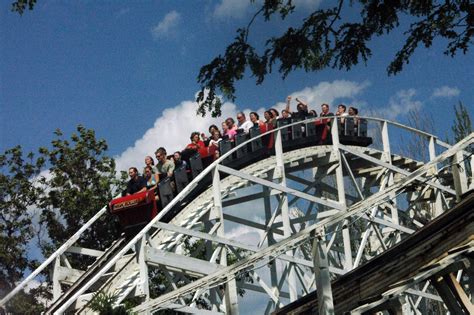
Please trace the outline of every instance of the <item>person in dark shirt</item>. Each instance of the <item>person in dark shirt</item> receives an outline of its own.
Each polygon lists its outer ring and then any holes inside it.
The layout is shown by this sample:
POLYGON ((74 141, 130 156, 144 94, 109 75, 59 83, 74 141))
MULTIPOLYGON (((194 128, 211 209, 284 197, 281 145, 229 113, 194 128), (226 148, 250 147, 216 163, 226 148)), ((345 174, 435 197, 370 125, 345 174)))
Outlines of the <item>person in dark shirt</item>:
POLYGON ((186 161, 182 159, 181 153, 180 151, 176 151, 173 155, 174 165, 175 163, 175 168, 179 168, 185 166, 183 167, 187 167, 187 165, 186 161))
POLYGON ((308 116, 308 105, 303 101, 297 98, 296 97, 297 105, 297 111, 295 112, 291 112, 290 107, 290 103, 293 97, 289 96, 288 96, 285 110, 289 113, 291 113, 291 117, 297 119, 305 119, 306 116, 308 116))
POLYGON ((129 172, 130 179, 128 183, 127 182, 127 187, 123 194, 124 196, 127 195, 131 195, 140 192, 146 191, 147 182, 146 181, 143 177, 138 175, 138 171, 136 167, 130 167, 128 172, 129 172))

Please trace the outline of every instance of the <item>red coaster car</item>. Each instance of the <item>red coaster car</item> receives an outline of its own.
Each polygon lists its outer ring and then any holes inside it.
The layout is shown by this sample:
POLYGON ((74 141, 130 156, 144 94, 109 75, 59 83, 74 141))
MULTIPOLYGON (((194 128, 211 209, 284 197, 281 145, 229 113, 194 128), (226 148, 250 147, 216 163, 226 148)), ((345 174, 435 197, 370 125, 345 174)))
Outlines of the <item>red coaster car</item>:
POLYGON ((134 194, 112 200, 109 204, 110 213, 118 216, 121 227, 127 235, 135 234, 155 217, 158 212, 153 189, 147 191, 134 194))

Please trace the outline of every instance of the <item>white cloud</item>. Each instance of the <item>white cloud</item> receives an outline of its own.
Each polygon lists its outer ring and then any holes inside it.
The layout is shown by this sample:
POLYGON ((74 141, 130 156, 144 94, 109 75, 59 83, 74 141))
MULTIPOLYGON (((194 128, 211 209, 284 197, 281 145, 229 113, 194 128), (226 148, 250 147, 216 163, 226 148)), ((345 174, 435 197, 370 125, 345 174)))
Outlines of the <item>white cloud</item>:
POLYGON ((154 26, 151 31, 152 35, 154 39, 164 38, 169 36, 175 32, 176 32, 178 26, 181 20, 181 15, 176 11, 174 10, 166 14, 162 21, 159 22, 158 25, 154 26))
MULTIPOLYGON (((259 243, 263 235, 263 231, 258 229, 252 228, 248 226, 244 225, 239 225, 225 233, 228 239, 233 239, 237 240, 243 244, 254 245, 254 246, 259 243)), ((260 223, 265 223, 260 218, 256 217, 251 220, 252 221, 260 223)))
POLYGON ((454 97, 459 95, 460 94, 460 90, 458 88, 454 87, 443 86, 439 88, 437 88, 435 89, 432 95, 432 97, 454 97))
POLYGON ((394 120, 398 117, 407 113, 412 110, 417 110, 421 108, 423 104, 421 101, 412 99, 416 96, 416 89, 409 89, 407 90, 401 90, 394 95, 390 98, 388 106, 375 111, 374 115, 380 117, 385 118, 390 120, 394 120))
POLYGON ((118 170, 125 170, 131 166, 140 166, 143 162, 145 155, 153 155, 154 151, 159 147, 165 147, 168 153, 183 149, 189 142, 189 136, 194 131, 200 131, 208 133, 208 127, 212 124, 219 125, 227 117, 236 117, 237 109, 235 105, 227 102, 222 105, 222 118, 213 118, 208 115, 204 118, 196 115, 197 104, 193 101, 187 100, 182 102, 174 108, 165 109, 160 117, 155 121, 154 126, 145 132, 141 139, 137 140, 133 146, 126 149, 116 160, 118 170))
MULTIPOLYGON (((234 104, 229 102, 224 103, 222 109, 222 116, 219 118, 213 118, 208 115, 204 118, 196 115, 197 106, 195 102, 190 100, 186 100, 179 103, 176 107, 165 109, 160 117, 156 119, 154 126, 147 130, 143 136, 116 158, 117 170, 125 170, 131 166, 141 166, 144 162, 144 157, 148 155, 152 155, 157 148, 162 146, 166 148, 168 153, 183 149, 189 142, 189 137, 192 131, 198 131, 208 133, 208 128, 211 124, 215 124, 220 127, 220 123, 227 117, 232 117, 235 119, 237 113, 240 109, 234 104)), ((364 90, 370 84, 367 82, 360 83, 341 80, 331 82, 322 82, 315 86, 304 88, 303 90, 292 93, 291 95, 305 100, 310 104, 310 108, 314 108, 320 111, 319 105, 325 102, 331 104, 338 98, 353 98, 364 90)), ((285 104, 281 102, 272 106, 280 110, 284 108, 285 104)), ((263 107, 256 111, 263 117, 263 107)), ((251 109, 245 109, 244 112, 248 115, 251 109)), ((286 95, 281 97, 285 99, 286 95)))
MULTIPOLYGON (((354 100, 354 97, 358 95, 371 84, 367 81, 360 83, 350 81, 340 80, 336 80, 332 82, 322 82, 312 87, 307 87, 299 91, 294 92, 290 94, 293 100, 297 97, 307 103, 310 109, 315 109, 319 115, 320 109, 320 105, 324 103, 330 104, 331 109, 335 109, 336 104, 336 100, 343 98, 348 98, 354 100)), ((282 110, 285 106, 285 102, 277 103, 277 109, 282 110)), ((296 109, 294 100, 291 105, 291 111, 297 110, 296 109)))
POLYGON ((213 16, 220 19, 229 18, 240 18, 244 17, 251 3, 250 1, 242 0, 223 0, 214 8, 213 16))

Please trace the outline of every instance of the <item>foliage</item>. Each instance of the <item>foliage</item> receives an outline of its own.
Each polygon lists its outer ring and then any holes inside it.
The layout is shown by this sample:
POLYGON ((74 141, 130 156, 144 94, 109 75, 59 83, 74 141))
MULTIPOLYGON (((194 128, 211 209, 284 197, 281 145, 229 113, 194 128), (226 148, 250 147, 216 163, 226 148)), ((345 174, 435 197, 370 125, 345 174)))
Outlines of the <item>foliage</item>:
POLYGON ((456 143, 463 139, 471 133, 473 132, 472 125, 469 113, 467 109, 462 102, 459 102, 459 108, 454 104, 455 119, 451 128, 453 133, 453 142, 456 143))
MULTIPOLYGON (((49 174, 41 179, 42 184, 47 188, 38 202, 42 210, 41 222, 46 227, 50 241, 42 244, 44 254, 48 255, 53 249, 58 247, 73 234, 92 216, 112 199, 112 188, 117 182, 115 175, 115 163, 113 159, 105 155, 107 145, 105 140, 97 140, 94 131, 79 125, 77 129, 77 134, 73 133, 70 140, 64 139, 61 130, 55 130, 56 139, 52 141, 52 149, 40 148, 40 152, 50 165, 49 174)), ((105 250, 117 236, 119 232, 115 225, 115 221, 103 216, 97 223, 98 228, 94 228, 78 241, 79 246, 105 250)))
POLYGON ((22 15, 27 8, 32 11, 36 3, 36 0, 18 0, 14 2, 13 1, 11 10, 14 12, 16 12, 21 15, 22 15))
MULTIPOLYGON (((459 102, 459 108, 454 104, 455 119, 451 127, 453 135, 453 139, 447 142, 456 143, 463 139, 467 136, 473 132, 471 120, 470 115, 467 109, 462 102, 459 102)), ((472 169, 470 163, 465 163, 466 172, 472 176, 472 169)), ((474 149, 472 145, 464 149, 467 151, 473 153, 474 149)))
MULTIPOLYGON (((429 158, 428 145, 429 143, 427 137, 414 133, 410 133, 409 137, 405 136, 400 138, 400 151, 404 157, 408 157, 420 161, 429 161, 430 157, 429 158)), ((409 111, 407 115, 408 117, 408 126, 431 134, 435 134, 435 125, 433 117, 430 113, 422 112, 418 109, 414 109, 409 111)))
POLYGON ((26 269, 33 267, 34 262, 27 259, 27 245, 34 236, 34 229, 32 223, 32 213, 27 209, 34 205, 38 197, 39 189, 33 182, 34 177, 38 176, 41 168, 45 161, 41 158, 35 161, 32 152, 24 158, 21 146, 17 146, 7 150, 0 156, 0 167, 2 171, 0 175, 0 290, 9 290, 14 286, 15 282, 21 279, 26 269))
POLYGON ((99 293, 95 294, 90 304, 90 309, 97 312, 102 315, 123 315, 130 314, 124 306, 113 307, 114 304, 118 297, 112 294, 99 293))
MULTIPOLYGON (((44 255, 48 255, 69 237, 112 198, 112 189, 123 184, 123 179, 117 180, 115 176, 115 162, 104 154, 107 149, 106 140, 97 140, 93 131, 78 125, 76 133, 72 134, 71 139, 64 139, 61 131, 57 130, 50 149, 39 148, 40 157, 35 160, 31 152, 25 159, 20 146, 8 150, 0 156, 0 165, 2 172, 0 179, 0 288, 3 293, 9 292, 22 277, 27 269, 34 269, 38 263, 27 258, 27 247, 34 236, 39 234, 34 228, 41 224, 48 233, 41 244, 44 255), (32 208, 41 211, 40 222, 32 222, 32 208), (44 166, 50 167, 47 172, 39 173, 44 166)), ((42 310, 41 299, 51 299, 46 287, 41 286, 28 292, 21 292, 8 302, 8 311, 17 314, 39 314, 42 310)), ((81 246, 105 250, 118 236, 119 231, 116 227, 115 221, 105 217, 77 243, 81 246)), ((85 267, 89 261, 69 259, 73 263, 77 263, 79 268, 85 267)))
POLYGON ((8 314, 28 315, 32 315, 41 314, 44 310, 44 306, 40 302, 38 298, 41 294, 36 294, 44 288, 40 288, 36 289, 32 289, 28 293, 21 291, 17 294, 7 303, 8 309, 8 314))
POLYGON ((256 83, 261 84, 267 74, 272 72, 273 67, 278 65, 278 70, 284 78, 292 71, 299 69, 307 71, 318 71, 329 68, 333 68, 349 70, 360 62, 366 63, 373 53, 368 45, 373 38, 386 35, 400 27, 401 16, 414 21, 405 33, 406 37, 405 42, 387 68, 388 74, 398 74, 409 61, 419 44, 430 48, 435 38, 443 38, 447 40, 445 54, 453 57, 459 51, 466 53, 474 35, 474 3, 468 0, 440 1, 433 0, 413 1, 404 0, 398 1, 369 1, 365 0, 351 1, 347 4, 343 0, 339 0, 336 6, 325 9, 318 9, 308 15, 299 26, 289 27, 286 32, 279 37, 272 37, 264 42, 264 53, 258 53, 255 47, 250 44, 248 39, 251 27, 256 18, 262 15, 265 21, 269 21, 274 15, 279 15, 282 20, 293 13, 295 8, 291 0, 265 0, 257 12, 246 27, 238 29, 234 42, 227 47, 225 53, 215 58, 208 64, 201 68, 197 79, 201 86, 201 90, 196 99, 199 105, 197 113, 203 116, 208 112, 214 116, 220 116, 222 102, 216 94, 220 92, 226 98, 235 100, 235 82, 242 79, 246 70, 250 70, 251 74, 256 78, 256 83), (360 21, 349 21, 346 17, 352 6, 360 10, 360 21))
MULTIPOLYGON (((32 152, 24 156, 20 145, 5 151, 0 157, 0 167, 2 171, 0 175, 0 292, 4 295, 14 287, 17 282, 23 278, 25 272, 29 269, 34 269, 38 262, 28 258, 27 251, 28 245, 35 235, 35 231, 32 220, 32 209, 40 193, 40 188, 35 184, 34 180, 39 174, 41 168, 45 161, 41 158, 35 160, 32 152)), ((41 312, 42 308, 32 292, 19 292, 7 305, 16 314, 36 314, 41 312)))
MULTIPOLYGON (((206 252, 206 240, 196 240, 189 237, 185 239, 184 244, 184 249, 187 255, 191 256, 199 259, 208 260, 206 252)), ((227 262, 227 266, 230 266, 236 263, 240 259, 245 258, 249 253, 239 248, 236 248, 234 252, 228 251, 226 256, 227 262)), ((243 274, 235 276, 237 281, 245 281, 249 283, 253 283, 252 277, 247 272, 243 274)), ((246 291, 242 288, 238 288, 238 294, 243 297, 246 291)), ((216 250, 216 245, 213 244, 211 247, 211 251, 216 250)), ((219 257, 216 261, 216 263, 220 263, 219 257)), ((201 301, 204 307, 205 305, 205 301, 201 301)))

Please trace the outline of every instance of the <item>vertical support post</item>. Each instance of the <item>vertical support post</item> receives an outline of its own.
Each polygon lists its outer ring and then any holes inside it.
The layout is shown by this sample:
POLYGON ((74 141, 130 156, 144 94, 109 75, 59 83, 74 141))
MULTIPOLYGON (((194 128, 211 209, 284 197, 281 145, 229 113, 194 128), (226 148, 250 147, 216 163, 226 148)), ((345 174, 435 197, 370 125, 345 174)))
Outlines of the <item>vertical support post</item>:
POLYGON ((463 159, 463 154, 461 150, 454 155, 452 171, 454 180, 454 184, 456 193, 457 201, 460 201, 461 195, 466 192, 468 187, 467 183, 467 179, 465 165, 463 159))
MULTIPOLYGON (((272 217, 271 209, 270 196, 270 188, 263 186, 264 200, 265 222, 267 226, 272 217)), ((270 272, 270 279, 273 292, 275 296, 279 297, 280 295, 278 287, 278 279, 277 275, 276 260, 269 266, 270 272)), ((265 312, 265 314, 268 314, 278 306, 273 300, 274 299, 269 299, 265 312)), ((267 242, 268 246, 273 245, 276 241, 273 234, 272 230, 270 229, 267 236, 267 242)))
MULTIPOLYGON (((275 139, 275 152, 277 175, 280 176, 280 184, 286 187, 286 178, 284 166, 282 141, 281 130, 277 130, 275 139)), ((287 238, 291 236, 291 226, 289 214, 288 197, 287 193, 281 193, 282 202, 281 203, 281 211, 282 221, 283 227, 284 237, 287 238)), ((297 300, 296 276, 295 271, 293 267, 289 261, 288 266, 289 271, 288 280, 290 299, 291 302, 297 300)), ((293 250, 289 250, 286 254, 293 257, 293 250)))
MULTIPOLYGON (((336 181, 338 196, 338 200, 341 205, 346 206, 345 193, 344 179, 343 174, 343 164, 339 147, 339 131, 338 127, 339 123, 336 117, 332 122, 331 127, 331 132, 333 147, 333 153, 336 157, 339 163, 335 171, 336 177, 336 181)), ((346 227, 342 230, 344 249, 344 270, 349 272, 352 268, 353 262, 350 232, 348 227, 349 225, 349 221, 344 219, 343 225, 346 227)))
POLYGON ((53 276, 53 298, 55 302, 62 294, 61 285, 59 279, 60 258, 60 256, 57 256, 55 259, 54 263, 53 276))
MULTIPOLYGON (((383 149, 384 153, 383 160, 388 163, 392 164, 391 152, 389 134, 388 129, 388 125, 387 121, 383 121, 382 126, 382 137, 383 149)), ((396 199, 395 196, 395 192, 389 195, 392 202, 391 211, 391 219, 394 224, 399 224, 399 219, 396 199)), ((393 185, 394 181, 393 173, 390 171, 388 171, 386 184, 388 188, 393 185)), ((401 240, 400 233, 397 233, 396 242, 398 242, 401 240)))
POLYGON ((327 250, 324 238, 316 235, 314 232, 310 234, 313 237, 312 252, 314 267, 318 300, 318 314, 323 315, 331 315, 335 314, 334 310, 334 306, 332 294, 331 282, 329 270, 329 264, 327 254, 327 250))
POLYGON ((145 300, 148 301, 150 298, 149 290, 148 267, 145 258, 146 243, 148 234, 145 234, 140 240, 140 241, 135 244, 137 252, 138 261, 140 276, 140 283, 138 287, 140 294, 145 296, 145 300))
MULTIPOLYGON (((225 233, 224 226, 224 220, 223 216, 221 194, 220 177, 219 173, 218 166, 216 166, 213 171, 213 193, 214 207, 219 215, 220 225, 217 231, 218 236, 224 237, 225 233)), ((236 282, 232 274, 229 276, 233 278, 227 281, 225 285, 225 289, 224 298, 226 314, 234 315, 239 314, 238 302, 237 287, 236 282)), ((227 267, 227 249, 223 247, 220 254, 220 264, 227 267)))
MULTIPOLYGON (((434 192, 435 196, 434 209, 434 217, 436 217, 442 214, 443 210, 441 195, 441 190, 432 188, 434 192)), ((429 142, 429 153, 430 161, 432 161, 436 156, 435 143, 435 139, 434 137, 430 137, 429 142)), ((432 171, 433 175, 437 174, 438 172, 438 168, 435 164, 432 171)))
MULTIPOLYGON (((209 299, 212 305, 212 309, 213 311, 217 311, 218 299, 217 289, 210 289, 209 292, 209 299)), ((213 253, 212 243, 210 241, 206 241, 205 246, 206 260, 210 261, 213 253)), ((212 229, 213 225, 210 221, 210 215, 211 211, 209 211, 203 219, 205 230, 207 232, 208 232, 212 229)))
POLYGON ((469 163, 470 167, 471 175, 469 179, 470 183, 469 190, 474 189, 474 155, 471 155, 470 159, 469 157, 469 163))

